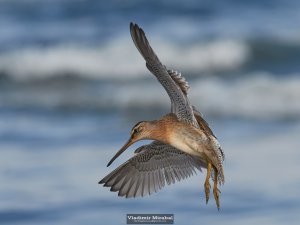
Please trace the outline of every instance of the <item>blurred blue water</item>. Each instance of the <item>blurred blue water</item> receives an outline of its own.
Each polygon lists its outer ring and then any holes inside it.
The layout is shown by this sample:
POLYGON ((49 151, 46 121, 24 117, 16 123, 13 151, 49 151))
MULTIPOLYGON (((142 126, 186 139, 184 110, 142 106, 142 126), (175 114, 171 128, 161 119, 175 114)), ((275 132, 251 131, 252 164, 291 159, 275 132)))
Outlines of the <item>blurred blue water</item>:
POLYGON ((300 57, 299 15, 300 3, 296 1, 273 1, 269 0, 245 2, 233 1, 134 1, 26 0, 0 1, 0 173, 0 224, 124 224, 126 213, 175 213, 175 224, 221 223, 226 224, 298 224, 300 219, 299 179, 300 87, 299 63, 300 57), (200 174, 175 185, 169 186, 157 194, 141 199, 123 199, 96 183, 118 165, 130 157, 140 144, 135 144, 109 168, 105 167, 108 161, 127 139, 132 125, 141 120, 149 120, 158 118, 169 111, 170 107, 168 98, 163 89, 149 73, 130 39, 128 27, 131 20, 142 26, 158 54, 167 67, 181 70, 192 88, 189 94, 192 102, 203 112, 224 148, 226 156, 225 167, 226 183, 221 189, 221 211, 217 211, 212 200, 205 206, 203 187, 204 174, 200 174))
MULTIPOLYGON (((11 115, 1 114, 1 171, 0 175, 2 183, 0 188, 1 208, 1 224, 45 224, 80 224, 84 223, 95 224, 101 223, 116 224, 124 223, 126 213, 174 213, 176 223, 183 224, 186 219, 193 218, 191 224, 213 221, 231 224, 261 222, 269 224, 280 224, 284 221, 293 224, 297 224, 299 207, 299 177, 297 170, 300 156, 297 150, 299 143, 297 139, 300 129, 300 122, 270 122, 218 119, 210 120, 211 124, 218 135, 226 152, 225 170, 226 174, 226 182, 221 194, 222 209, 218 213, 212 200, 207 207, 204 199, 203 186, 204 174, 197 175, 183 182, 167 187, 159 193, 143 199, 124 199, 97 184, 100 179, 112 169, 105 166, 108 160, 128 137, 128 132, 133 122, 130 118, 126 123, 119 115, 80 113, 60 113, 23 112, 14 114, 14 120, 19 121, 12 124, 11 115), (281 169, 283 156, 288 163, 281 169), (11 136, 13 130, 15 134, 11 136)), ((137 144, 115 162, 114 168, 130 156, 137 144)))

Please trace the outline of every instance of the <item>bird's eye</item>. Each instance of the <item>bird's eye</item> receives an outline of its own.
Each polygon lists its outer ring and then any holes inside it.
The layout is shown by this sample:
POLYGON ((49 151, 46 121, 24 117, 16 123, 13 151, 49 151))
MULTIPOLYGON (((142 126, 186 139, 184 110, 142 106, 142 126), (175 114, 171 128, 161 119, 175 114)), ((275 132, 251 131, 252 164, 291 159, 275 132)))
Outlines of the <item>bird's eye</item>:
POLYGON ((133 135, 134 134, 138 133, 138 129, 136 127, 133 131, 133 135))
POLYGON ((134 135, 138 133, 138 129, 136 128, 132 130, 131 134, 134 135))

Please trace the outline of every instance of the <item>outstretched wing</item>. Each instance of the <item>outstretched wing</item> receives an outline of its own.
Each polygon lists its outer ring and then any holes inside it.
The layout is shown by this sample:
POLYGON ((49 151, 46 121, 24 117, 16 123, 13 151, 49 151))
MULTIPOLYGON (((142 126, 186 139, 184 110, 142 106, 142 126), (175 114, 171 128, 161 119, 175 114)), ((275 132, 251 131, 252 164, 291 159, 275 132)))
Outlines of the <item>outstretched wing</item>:
MULTIPOLYGON (((167 71, 169 75, 176 84, 180 89, 183 94, 184 94, 185 100, 187 103, 187 105, 190 105, 189 100, 187 97, 187 93, 189 88, 190 88, 187 82, 183 76, 182 76, 180 72, 173 70, 167 70, 167 71)), ((171 102, 171 112, 175 114, 176 114, 176 105, 172 100, 171 102)))
MULTIPOLYGON (((187 95, 189 88, 190 88, 187 81, 185 79, 181 74, 180 72, 173 70, 168 70, 168 73, 181 90, 185 96, 187 102, 188 100, 189 102, 187 95)), ((198 124, 200 129, 209 136, 211 135, 212 136, 216 138, 216 137, 213 133, 208 124, 203 117, 202 113, 194 106, 192 106, 193 113, 196 120, 198 124)), ((172 106, 172 113, 173 111, 173 104, 172 106)))
POLYGON ((166 183, 169 185, 186 178, 196 173, 195 168, 201 171, 201 167, 207 167, 206 163, 170 146, 154 140, 151 144, 142 146, 135 151, 136 155, 131 158, 102 179, 99 183, 107 187, 111 187, 111 191, 118 192, 118 196, 125 196, 127 198, 144 196, 158 191, 164 187, 166 183))
POLYGON ((189 102, 182 91, 182 90, 176 83, 169 74, 166 68, 160 61, 155 53, 151 47, 147 39, 143 30, 136 24, 130 23, 130 30, 133 41, 138 50, 146 61, 146 65, 150 72, 153 73, 165 89, 169 96, 171 101, 172 110, 177 116, 179 120, 189 123, 198 128, 198 124, 194 116, 192 108, 189 102))
POLYGON ((168 74, 170 75, 173 80, 178 86, 181 90, 186 97, 188 92, 188 91, 190 87, 188 84, 188 83, 182 75, 181 73, 175 70, 167 70, 168 74))

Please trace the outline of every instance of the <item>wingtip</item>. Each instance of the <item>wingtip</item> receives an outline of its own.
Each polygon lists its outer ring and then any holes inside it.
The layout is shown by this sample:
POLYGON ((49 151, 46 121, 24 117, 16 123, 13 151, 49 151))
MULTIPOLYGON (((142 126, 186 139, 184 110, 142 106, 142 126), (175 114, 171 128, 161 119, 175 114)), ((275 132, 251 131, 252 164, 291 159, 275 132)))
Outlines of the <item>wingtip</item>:
POLYGON ((134 22, 130 22, 130 30, 133 30, 137 28, 139 29, 139 26, 134 22))
POLYGON ((130 31, 132 29, 135 24, 134 22, 130 22, 130 31))
POLYGON ((133 40, 135 39, 135 30, 136 24, 134 22, 130 22, 130 33, 133 40))
POLYGON ((145 34, 143 30, 137 23, 131 22, 130 23, 130 31, 133 32, 139 33, 140 31, 144 36, 145 34))
POLYGON ((103 181, 105 180, 103 179, 99 181, 98 184, 102 184, 106 182, 103 181))

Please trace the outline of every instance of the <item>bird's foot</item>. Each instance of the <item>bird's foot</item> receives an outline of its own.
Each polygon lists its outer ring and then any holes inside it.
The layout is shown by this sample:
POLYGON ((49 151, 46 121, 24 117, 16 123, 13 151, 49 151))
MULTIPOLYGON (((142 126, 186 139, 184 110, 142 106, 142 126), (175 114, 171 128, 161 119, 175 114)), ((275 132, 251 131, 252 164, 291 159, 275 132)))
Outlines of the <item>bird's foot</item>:
POLYGON ((219 211, 220 207, 220 193, 221 193, 219 189, 218 188, 218 174, 217 170, 215 170, 214 179, 214 183, 213 192, 216 203, 216 205, 219 211))
POLYGON ((207 173, 204 185, 205 191, 206 200, 206 204, 207 204, 209 199, 210 193, 210 186, 211 188, 209 181, 211 174, 212 165, 209 161, 208 163, 207 168, 207 173))
POLYGON ((204 185, 205 189, 206 203, 207 204, 209 200, 210 194, 210 190, 211 186, 209 182, 209 180, 206 180, 204 185))
POLYGON ((213 192, 216 203, 216 205, 219 211, 220 207, 220 193, 221 193, 219 189, 216 187, 214 187, 213 192))

